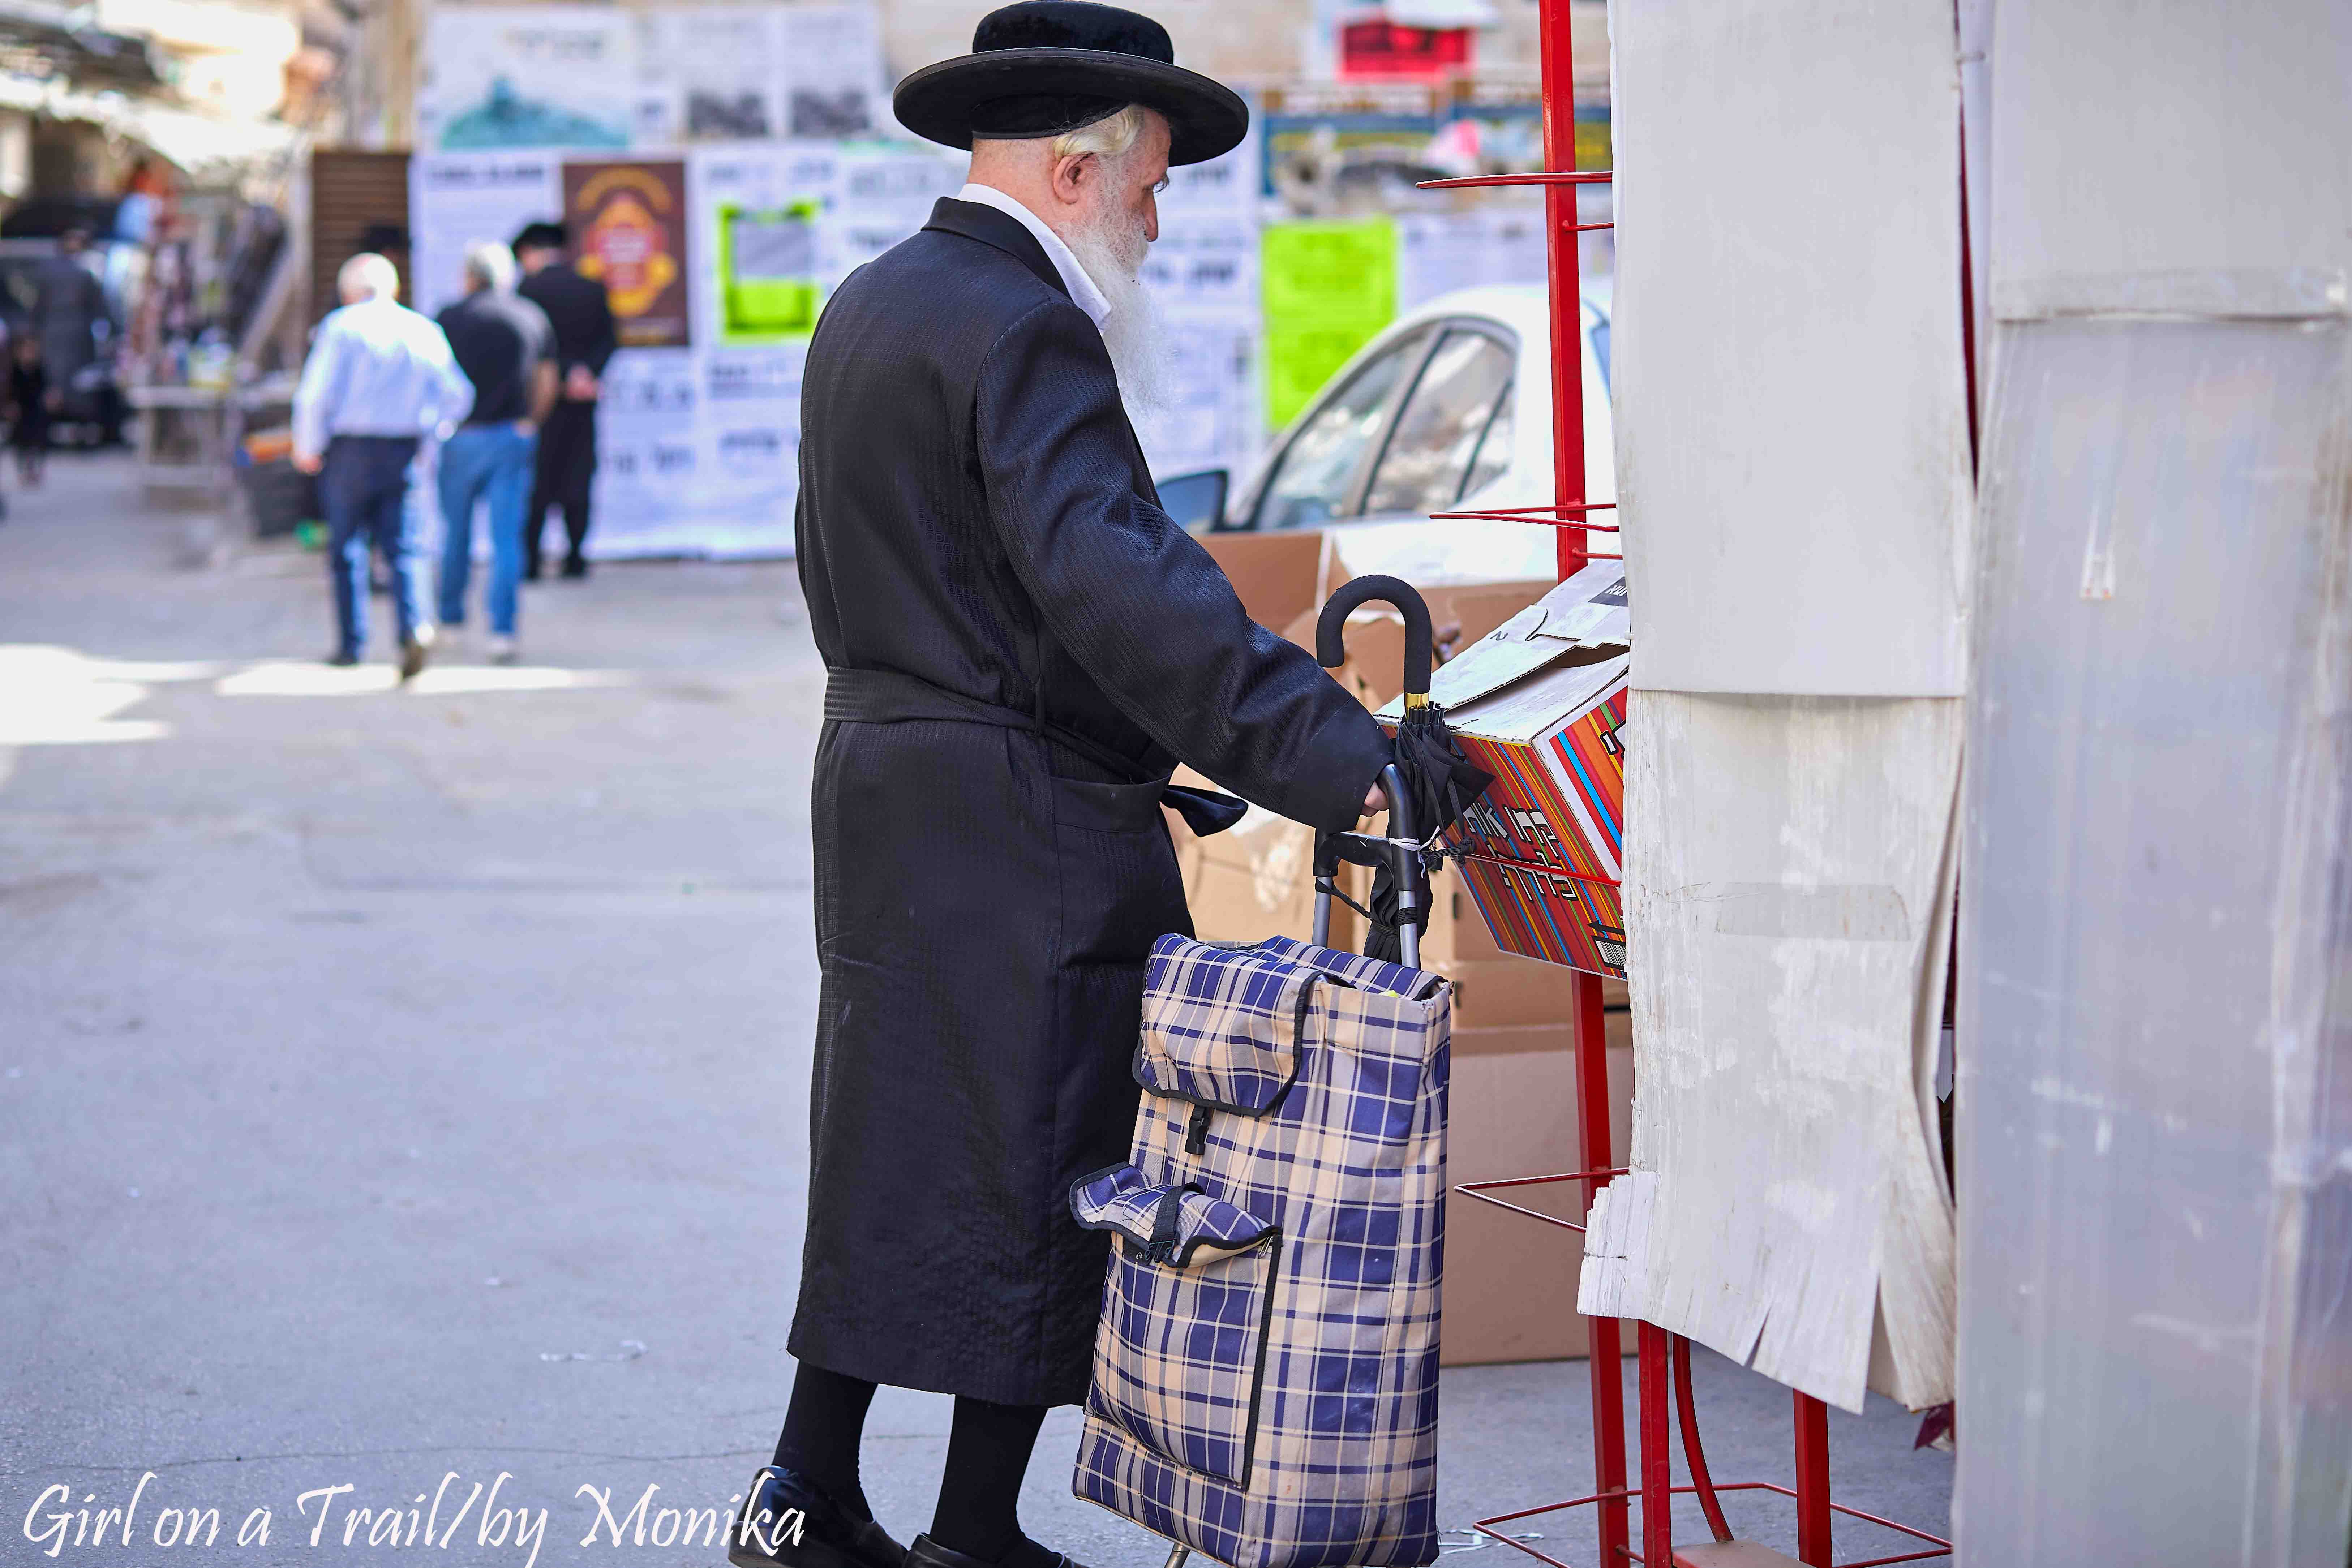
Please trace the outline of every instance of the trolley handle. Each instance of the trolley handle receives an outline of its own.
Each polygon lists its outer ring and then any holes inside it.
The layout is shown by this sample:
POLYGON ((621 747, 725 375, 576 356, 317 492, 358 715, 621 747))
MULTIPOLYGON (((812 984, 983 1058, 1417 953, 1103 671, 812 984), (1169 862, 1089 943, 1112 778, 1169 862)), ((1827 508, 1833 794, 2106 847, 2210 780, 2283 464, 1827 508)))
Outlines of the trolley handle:
POLYGON ((1345 662, 1344 625, 1349 616, 1364 603, 1375 601, 1386 602, 1401 611, 1405 627, 1403 685, 1405 708, 1415 709, 1426 704, 1433 664, 1433 643, 1430 614, 1422 595, 1409 584, 1394 576, 1378 574, 1354 578, 1336 591, 1322 608, 1317 626, 1316 651, 1319 665, 1335 669, 1345 662))
MULTIPOLYGON (((1410 793, 1400 767, 1394 762, 1383 766, 1378 780, 1389 805, 1388 829, 1397 894, 1401 961, 1405 968, 1420 969, 1421 921, 1414 918, 1417 911, 1425 919, 1425 907, 1430 901, 1429 878, 1420 847, 1420 834, 1410 793)), ((1422 701, 1426 701, 1429 633, 1427 614, 1415 593, 1413 602, 1421 616, 1422 701)))
POLYGON ((1419 832, 1411 795, 1399 765, 1392 762, 1381 768, 1378 783, 1387 801, 1389 811, 1389 838, 1418 845, 1419 832))
POLYGON ((1355 834, 1325 835, 1318 844, 1315 868, 1318 885, 1313 912, 1312 941, 1316 946, 1328 948, 1333 896, 1328 888, 1338 864, 1337 841, 1344 837, 1390 857, 1397 888, 1401 959, 1404 968, 1420 968, 1420 928, 1409 916, 1427 902, 1426 869, 1421 855, 1412 798, 1399 766, 1392 762, 1382 767, 1377 782, 1389 807, 1387 837, 1355 834))

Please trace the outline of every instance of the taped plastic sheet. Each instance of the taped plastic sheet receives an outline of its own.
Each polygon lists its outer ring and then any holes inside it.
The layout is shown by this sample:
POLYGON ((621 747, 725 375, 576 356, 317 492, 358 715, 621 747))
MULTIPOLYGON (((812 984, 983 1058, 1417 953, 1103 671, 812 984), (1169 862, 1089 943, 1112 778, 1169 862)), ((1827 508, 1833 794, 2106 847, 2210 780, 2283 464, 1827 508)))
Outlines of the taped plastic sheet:
POLYGON ((2352 1510, 2352 861, 2346 844, 2352 762, 2352 625, 2346 616, 2352 322, 2116 319, 2004 322, 1990 441, 1970 730, 1959 1005, 1961 1368, 1957 1518, 1964 1563, 2343 1566, 2352 1510))
POLYGON ((2338 0, 2267 0, 2260 5, 2148 4, 2148 0, 2043 0, 2043 4, 2001 4, 1990 30, 1992 290, 1995 311, 2005 320, 2130 309, 2232 316, 2296 316, 2347 309, 2352 239, 2352 7, 2338 0))
POLYGON ((1595 1197, 1578 1310, 1655 1322, 1846 1410, 1861 1409, 1877 1319, 1885 1325, 1885 1391, 1916 1408, 1950 1397, 1952 1223, 1932 1093, 1950 927, 1952 816, 1963 715, 1958 699, 1738 698, 1640 690, 1632 702, 1627 780, 1627 925, 1637 1085, 1631 1170, 1595 1197))
POLYGON ((1952 816, 1958 772, 1971 494, 1962 314, 1959 85, 1952 0, 1793 0, 1773 6, 1650 0, 1612 13, 1618 123, 1617 466, 1635 641, 1628 752, 1626 915, 1638 1081, 1631 1172, 1599 1198, 1580 1308, 1655 1321, 1850 1410, 1872 1384, 1916 1406, 1949 1396, 1953 1235, 1932 1090, 1948 952, 1952 816))
POLYGON ((1769 5, 1707 0, 1646 0, 1612 8, 1618 258, 1612 394, 1619 437, 1616 479, 1640 642, 1640 689, 1812 695, 1958 696, 1965 689, 1965 604, 1970 476, 1962 321, 1958 93, 1952 0, 1782 0, 1769 5))

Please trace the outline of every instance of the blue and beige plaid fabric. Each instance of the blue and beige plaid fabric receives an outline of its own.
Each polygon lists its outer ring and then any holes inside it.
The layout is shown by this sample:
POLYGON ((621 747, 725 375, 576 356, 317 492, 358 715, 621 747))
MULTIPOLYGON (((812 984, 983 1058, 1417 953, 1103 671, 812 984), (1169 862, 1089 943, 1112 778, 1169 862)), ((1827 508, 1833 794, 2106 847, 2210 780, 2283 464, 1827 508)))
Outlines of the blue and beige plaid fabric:
POLYGON ((1188 963, 1163 937, 1147 967, 1147 1000, 1133 1074, 1148 1092, 1255 1115, 1271 1108, 1298 1072, 1298 1016, 1324 976, 1311 967, 1296 963, 1188 963))
POLYGON ((1149 967, 1136 1075, 1145 1088, 1131 1165, 1083 1180, 1071 1196, 1081 1220, 1129 1237, 1112 1255, 1075 1492, 1233 1568, 1382 1568, 1433 1563, 1438 1335, 1451 988, 1437 975, 1279 938, 1240 949, 1170 936, 1156 944, 1149 967))
POLYGON ((1152 1185, 1137 1167, 1125 1163, 1080 1180, 1072 1189, 1071 1205, 1075 1216, 1085 1228, 1111 1230, 1147 1248, 1158 1243, 1164 1225, 1169 1243, 1169 1260, 1185 1264, 1202 1247, 1228 1252, 1255 1244, 1268 1233, 1270 1226, 1240 1209, 1192 1188, 1152 1185), (1172 1200, 1177 1207, 1171 1215, 1165 1205, 1172 1200))

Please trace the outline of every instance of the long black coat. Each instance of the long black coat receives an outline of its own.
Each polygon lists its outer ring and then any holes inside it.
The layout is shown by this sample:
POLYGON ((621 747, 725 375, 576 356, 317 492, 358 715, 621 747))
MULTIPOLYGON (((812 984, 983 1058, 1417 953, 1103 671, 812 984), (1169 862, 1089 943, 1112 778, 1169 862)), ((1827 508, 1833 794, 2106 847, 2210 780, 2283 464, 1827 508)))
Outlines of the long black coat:
POLYGON ((593 375, 601 376, 617 347, 616 324, 604 285, 582 275, 567 265, 557 261, 519 280, 516 292, 540 307, 553 328, 559 378, 576 366, 583 366, 593 375))
POLYGON ((1390 748, 1370 717, 1307 655, 1249 620, 1218 566, 1160 508, 1102 341, 1026 228, 993 208, 943 199, 925 230, 855 273, 828 302, 808 352, 803 389, 798 561, 814 633, 833 678, 814 778, 815 913, 823 983, 815 1045, 809 1219, 793 1354, 875 1382, 1032 1405, 1082 1400, 1108 1243, 1071 1221, 1065 1194, 1074 1178, 1123 1158, 1132 1132, 1142 961, 1159 934, 1192 929, 1159 795, 1176 759, 1282 815, 1329 828, 1349 826, 1390 748), (928 716, 962 701, 981 722, 928 716))

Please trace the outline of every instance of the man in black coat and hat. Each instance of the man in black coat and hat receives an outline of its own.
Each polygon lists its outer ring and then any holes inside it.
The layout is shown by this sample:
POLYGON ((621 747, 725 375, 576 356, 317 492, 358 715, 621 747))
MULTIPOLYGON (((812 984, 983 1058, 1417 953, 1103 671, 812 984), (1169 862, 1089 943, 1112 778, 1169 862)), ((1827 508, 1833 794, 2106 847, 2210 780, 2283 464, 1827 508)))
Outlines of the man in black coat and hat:
POLYGON ((597 461, 595 420, 602 374, 617 347, 616 322, 604 284, 578 273, 565 259, 568 234, 561 224, 541 221, 525 226, 510 246, 523 274, 515 292, 541 309, 553 328, 559 380, 558 395, 539 430, 534 475, 524 530, 524 575, 537 582, 542 575, 541 537, 549 507, 560 508, 569 546, 561 570, 566 578, 585 577, 588 568, 584 548, 591 523, 591 495, 597 461))
POLYGON ((1014 1502, 1045 1410, 1085 1399, 1108 1241, 1070 1217, 1070 1184, 1127 1155, 1139 1092, 1131 1078, 1146 954, 1159 935, 1192 929, 1161 801, 1206 831, 1234 821, 1241 802, 1168 785, 1179 760, 1282 816, 1334 830, 1370 810, 1391 747, 1374 721, 1305 653, 1252 622, 1213 559, 1162 511, 1123 403, 1152 380, 1153 319, 1138 279, 1167 165, 1214 158, 1243 140, 1247 109, 1231 90, 1175 65, 1168 34, 1145 16, 1081 0, 1022 0, 982 19, 971 55, 917 70, 896 91, 897 116, 916 133, 972 152, 970 183, 915 236, 845 279, 821 315, 804 365, 797 564, 829 682, 812 796, 821 995, 814 1049, 808 1223, 791 1351, 801 1363, 773 1463, 759 1471, 729 1537, 731 1562, 838 1568, 1058 1568, 1067 1560, 1022 1534, 1014 1502), (856 1458, 866 1404, 880 1383, 957 1396, 946 1468, 931 1529, 903 1552, 870 1516, 856 1458))

